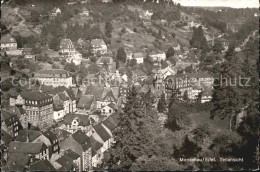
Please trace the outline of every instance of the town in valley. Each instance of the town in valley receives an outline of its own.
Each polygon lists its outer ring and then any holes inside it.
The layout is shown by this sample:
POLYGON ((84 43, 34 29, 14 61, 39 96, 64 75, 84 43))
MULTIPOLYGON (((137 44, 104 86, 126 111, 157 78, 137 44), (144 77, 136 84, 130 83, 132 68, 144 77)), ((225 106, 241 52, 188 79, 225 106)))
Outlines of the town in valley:
POLYGON ((259 38, 259 8, 199 7, 182 6, 181 1, 167 0, 1 0, 1 7, 1 108, 1 167, 3 171, 78 171, 101 170, 137 171, 214 170, 259 170, 259 114, 258 110, 259 90, 258 68, 259 38))

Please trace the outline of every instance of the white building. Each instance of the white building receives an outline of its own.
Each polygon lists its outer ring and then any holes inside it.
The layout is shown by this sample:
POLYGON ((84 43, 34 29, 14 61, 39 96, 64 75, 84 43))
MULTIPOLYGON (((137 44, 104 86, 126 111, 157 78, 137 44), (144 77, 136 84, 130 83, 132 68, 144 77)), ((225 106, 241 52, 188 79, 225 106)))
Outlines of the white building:
POLYGON ((8 51, 13 50, 17 50, 17 43, 15 39, 9 35, 6 35, 1 37, 1 42, 0 40, 1 44, 1 50, 8 51))
POLYGON ((43 85, 56 87, 60 86, 64 86, 68 88, 74 86, 73 81, 73 79, 69 72, 65 70, 59 69, 52 69, 50 70, 41 70, 35 73, 34 75, 35 79, 36 79, 43 85))
MULTIPOLYGON (((133 59, 135 59, 137 63, 137 64, 141 64, 144 63, 144 54, 142 53, 133 53, 132 58, 133 59)), ((130 60, 131 60, 131 59, 130 58, 130 60)))
POLYGON ((163 52, 158 53, 154 52, 150 53, 149 55, 152 59, 154 61, 159 61, 164 60, 162 61, 166 60, 166 54, 163 52))
POLYGON ((65 113, 64 109, 61 105, 61 107, 55 107, 54 105, 53 115, 53 119, 57 122, 62 121, 64 119, 65 113))
POLYGON ((60 47, 59 52, 61 55, 69 57, 67 56, 74 56, 72 55, 77 54, 77 52, 72 41, 70 39, 64 38, 66 39, 62 39, 60 43, 60 47))
POLYGON ((92 39, 91 42, 92 52, 95 56, 97 53, 103 54, 106 54, 107 52, 107 46, 104 41, 103 39, 92 39))

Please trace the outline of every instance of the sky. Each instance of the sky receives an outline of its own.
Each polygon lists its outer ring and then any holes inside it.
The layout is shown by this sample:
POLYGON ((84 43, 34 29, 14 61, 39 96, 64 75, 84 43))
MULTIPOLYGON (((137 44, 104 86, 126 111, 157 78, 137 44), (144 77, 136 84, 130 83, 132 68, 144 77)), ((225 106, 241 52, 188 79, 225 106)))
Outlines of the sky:
POLYGON ((241 8, 248 8, 246 7, 253 8, 258 8, 259 6, 259 0, 174 0, 172 1, 178 2, 183 6, 219 6, 224 7, 241 8))

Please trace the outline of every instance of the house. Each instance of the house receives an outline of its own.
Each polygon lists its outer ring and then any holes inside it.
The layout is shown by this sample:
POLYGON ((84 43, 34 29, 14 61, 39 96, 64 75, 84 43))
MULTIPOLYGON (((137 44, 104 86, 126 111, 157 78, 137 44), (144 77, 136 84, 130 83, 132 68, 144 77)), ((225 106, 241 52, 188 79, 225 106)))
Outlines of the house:
POLYGON ((78 66, 79 65, 80 65, 83 58, 82 59, 82 54, 81 54, 78 52, 76 52, 73 56, 69 56, 66 58, 66 62, 71 63, 73 63, 78 66))
POLYGON ((24 48, 23 51, 24 58, 28 59, 32 59, 34 62, 36 60, 36 56, 34 53, 33 55, 32 48, 24 48))
POLYGON ((77 53, 73 43, 70 39, 64 38, 66 39, 62 39, 60 42, 59 52, 62 56, 67 57, 73 56, 73 55, 77 53))
POLYGON ((57 170, 59 171, 79 171, 80 165, 80 155, 76 153, 69 149, 68 149, 64 155, 63 155, 58 159, 55 161, 62 167, 57 170))
POLYGON ((91 135, 92 129, 92 127, 90 123, 89 117, 88 115, 76 114, 72 113, 74 114, 67 114, 65 117, 63 122, 62 123, 61 128, 73 134, 74 133, 78 132, 76 131, 81 131, 85 133, 87 135, 91 135))
POLYGON ((91 42, 92 53, 95 55, 99 54, 103 54, 107 53, 107 46, 103 39, 92 39, 91 42))
POLYGON ((180 44, 176 43, 172 43, 172 48, 176 51, 180 51, 181 49, 180 44))
POLYGON ((74 86, 73 81, 72 75, 68 71, 61 69, 50 69, 48 70, 39 70, 39 71, 34 73, 34 78, 40 82, 40 84, 48 86, 58 87, 59 86, 63 86, 68 88, 74 86))
POLYGON ((49 141, 52 144, 49 146, 49 150, 50 158, 52 154, 59 154, 60 150, 59 139, 58 135, 53 132, 53 131, 49 129, 49 130, 46 131, 41 134, 46 137, 49 141))
POLYGON ((61 15, 61 11, 60 8, 56 8, 55 6, 55 8, 51 10, 51 16, 53 17, 57 17, 55 16, 61 15))
POLYGON ((29 154, 17 153, 11 153, 8 158, 5 164, 6 165, 2 164, 2 170, 5 171, 23 171, 28 169, 31 163, 31 156, 29 154))
POLYGON ((1 115, 1 129, 5 131, 13 137, 15 138, 18 134, 18 133, 21 128, 19 125, 20 124, 19 119, 17 115, 17 114, 2 110, 1 115))
POLYGON ((135 59, 137 63, 137 64, 141 64, 144 63, 144 54, 142 53, 133 53, 132 58, 130 59, 135 59))
POLYGON ((42 93, 38 91, 31 91, 27 92, 24 92, 23 96, 24 102, 24 106, 23 106, 28 116, 27 121, 34 126, 38 126, 41 129, 49 127, 53 124, 53 101, 52 97, 44 93, 42 93))
POLYGON ((97 58, 96 64, 100 67, 102 67, 107 66, 109 70, 109 67, 110 69, 113 64, 113 58, 108 56, 104 56, 100 57, 98 60, 97 58))
POLYGON ((85 133, 81 131, 77 131, 77 132, 71 135, 61 142, 61 152, 64 152, 70 149, 71 150, 76 153, 80 155, 80 165, 81 163, 79 170, 82 171, 86 171, 91 170, 91 158, 92 160, 91 151, 91 144, 90 139, 85 133))
POLYGON ((12 36, 8 35, 2 35, 0 43, 1 43, 1 52, 2 50, 4 51, 8 51, 17 50, 17 42, 12 36))
POLYGON ((79 14, 82 16, 88 17, 89 15, 89 10, 88 10, 84 7, 83 7, 80 12, 79 14))
POLYGON ((8 151, 8 152, 11 156, 12 153, 22 154, 26 156, 27 155, 29 155, 30 159, 31 164, 32 163, 40 160, 49 159, 49 154, 47 146, 43 143, 36 143, 24 142, 12 141, 9 146, 8 151))
POLYGON ((211 101, 212 97, 212 89, 205 89, 202 94, 201 101, 201 103, 203 103, 211 101))
MULTIPOLYGON (((74 93, 72 88, 67 88, 63 86, 58 86, 60 87, 56 87, 50 90, 46 90, 42 89, 42 91, 52 96, 54 101, 54 105, 57 106, 63 106, 65 114, 70 113, 76 112, 77 109, 76 104, 77 99, 74 93)), ((42 88, 44 88, 43 86, 42 88)))
POLYGON ((143 81, 147 76, 146 75, 142 70, 136 69, 137 70, 133 70, 132 73, 132 78, 134 82, 143 81))
POLYGON ((177 74, 168 76, 164 79, 165 87, 165 95, 168 101, 169 100, 171 99, 173 94, 176 93, 177 93, 177 97, 179 97, 179 98, 183 96, 185 91, 187 91, 189 97, 189 94, 190 96, 192 90, 192 86, 190 85, 188 75, 184 73, 185 74, 177 74))
POLYGON ((213 75, 212 77, 209 73, 205 72, 199 72, 195 73, 186 74, 188 75, 190 84, 195 85, 199 85, 199 86, 203 84, 203 85, 208 86, 212 86, 214 82, 214 80, 213 75))
POLYGON ((65 115, 66 115, 65 110, 64 112, 64 107, 62 106, 58 106, 54 105, 53 110, 53 119, 57 122, 59 122, 63 120, 65 115))
POLYGON ((30 171, 56 171, 56 170, 50 162, 51 161, 45 160, 41 160, 39 161, 35 163, 34 163, 29 167, 30 171))
POLYGON ((13 137, 7 132, 5 130, 1 129, 1 151, 2 163, 4 159, 6 162, 7 160, 7 150, 8 146, 13 139, 13 137))
POLYGON ((149 56, 151 57, 152 61, 156 61, 161 62, 162 59, 163 61, 166 60, 166 54, 163 52, 156 52, 154 51, 150 53, 149 56))
POLYGON ((168 76, 172 75, 176 75, 174 74, 178 73, 169 66, 165 68, 158 71, 159 74, 162 75, 163 79, 164 79, 168 76))
POLYGON ((96 99, 94 95, 82 95, 79 100, 78 104, 77 105, 78 112, 92 112, 96 110, 97 108, 97 104, 96 99))
POLYGON ((42 133, 41 131, 33 130, 29 130, 25 129, 27 130, 21 130, 19 133, 19 134, 15 140, 16 141, 22 142, 37 143, 44 143, 48 150, 48 159, 50 159, 51 158, 53 154, 58 154, 60 150, 60 148, 57 134, 49 130, 46 130, 46 131, 42 133))
POLYGON ((117 108, 115 104, 113 103, 111 103, 107 105, 102 108, 101 109, 101 114, 107 116, 111 115, 112 113, 116 112, 117 108))
POLYGON ((103 153, 102 155, 102 150, 103 144, 98 141, 92 136, 90 137, 91 145, 91 152, 92 156, 91 161, 92 168, 95 167, 96 167, 100 164, 102 163, 103 153))
POLYGON ((92 95, 94 96, 97 103, 97 110, 100 110, 102 106, 108 105, 110 103, 117 103, 119 96, 119 87, 109 87, 97 86, 90 85, 86 87, 85 95, 92 95))
POLYGON ((113 140, 112 135, 110 135, 108 131, 106 129, 104 125, 105 124, 99 123, 94 126, 93 127, 93 132, 92 136, 99 142, 103 144, 103 145, 101 149, 101 159, 103 159, 103 156, 104 152, 110 148, 112 143, 113 143, 113 140))

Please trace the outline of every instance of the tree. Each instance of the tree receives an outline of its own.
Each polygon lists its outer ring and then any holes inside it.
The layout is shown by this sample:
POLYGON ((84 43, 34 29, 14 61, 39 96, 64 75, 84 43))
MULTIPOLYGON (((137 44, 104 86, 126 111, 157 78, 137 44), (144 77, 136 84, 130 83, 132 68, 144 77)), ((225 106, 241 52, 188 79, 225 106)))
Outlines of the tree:
POLYGON ((168 49, 166 53, 166 58, 168 59, 173 56, 174 56, 175 52, 175 50, 171 47, 169 48, 168 49))
POLYGON ((184 92, 183 99, 185 101, 189 101, 188 93, 187 90, 184 92))
POLYGON ((214 46, 212 47, 213 51, 214 52, 218 54, 220 54, 222 52, 223 48, 222 43, 221 45, 220 41, 216 40, 214 46))
POLYGON ((159 100, 157 108, 158 112, 163 113, 166 109, 166 103, 165 99, 165 95, 164 92, 161 96, 160 100, 159 100))
POLYGON ((209 136, 208 126, 206 125, 201 125, 199 126, 192 131, 192 132, 194 136, 194 138, 193 136, 194 140, 198 143, 199 142, 203 142, 204 139, 208 136, 209 136))
POLYGON ((109 38, 113 37, 112 36, 111 34, 113 30, 114 29, 112 24, 110 23, 112 22, 107 21, 105 24, 105 35, 109 38))
POLYGON ((10 77, 9 79, 5 79, 1 84, 1 90, 5 92, 6 92, 12 88, 13 88, 14 85, 12 84, 12 80, 10 77))
POLYGON ((53 37, 51 40, 49 47, 50 45, 50 49, 52 49, 56 51, 60 50, 59 49, 59 39, 57 37, 53 37))
POLYGON ((207 51, 208 49, 207 41, 205 37, 201 26, 197 27, 199 28, 195 28, 194 26, 193 31, 194 31, 192 37, 192 39, 190 41, 190 45, 195 48, 201 49, 202 50, 207 51))
POLYGON ((147 115, 143 110, 140 104, 141 97, 137 94, 136 90, 133 86, 127 97, 127 102, 123 112, 119 114, 119 121, 117 127, 113 132, 114 139, 115 143, 112 145, 110 153, 110 158, 108 161, 109 169, 118 170, 116 169, 125 170, 129 170, 131 167, 133 162, 135 162, 139 157, 143 155, 147 155, 149 151, 147 150, 149 142, 151 136, 144 120, 147 115))
POLYGON ((117 52, 117 59, 122 62, 125 63, 126 61, 126 53, 123 47, 120 47, 117 52))
POLYGON ((64 69, 71 72, 76 72, 78 68, 77 67, 74 63, 66 63, 64 69))
POLYGON ((136 59, 132 59, 129 61, 129 65, 132 67, 136 66, 137 64, 137 60, 136 59))
POLYGON ((195 143, 190 140, 186 134, 186 136, 183 143, 182 144, 182 145, 178 150, 174 144, 173 150, 174 148, 174 155, 173 153, 174 158, 187 158, 196 157, 199 152, 201 151, 201 147, 200 147, 195 143))

